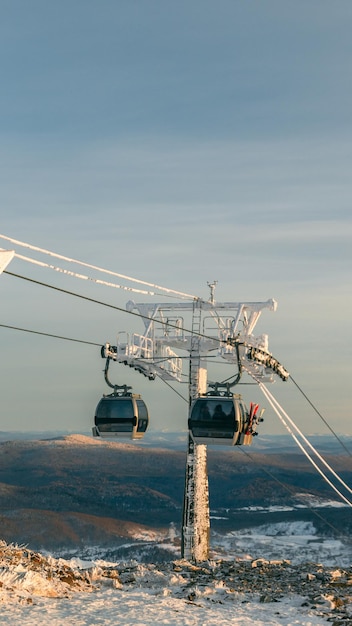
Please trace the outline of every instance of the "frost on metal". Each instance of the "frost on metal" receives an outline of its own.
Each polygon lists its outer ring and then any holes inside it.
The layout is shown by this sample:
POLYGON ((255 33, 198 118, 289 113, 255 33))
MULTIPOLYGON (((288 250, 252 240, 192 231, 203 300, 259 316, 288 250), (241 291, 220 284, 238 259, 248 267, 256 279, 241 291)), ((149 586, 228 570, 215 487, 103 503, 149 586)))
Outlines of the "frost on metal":
POLYGON ((4 271, 15 255, 15 251, 13 250, 1 250, 0 253, 0 274, 4 271))
POLYGON ((207 465, 207 449, 205 445, 196 445, 190 435, 186 469, 185 497, 184 500, 182 557, 188 560, 193 560, 199 562, 209 559, 209 534, 210 530, 209 509, 209 499, 207 465))
MULTIPOLYGON (((175 380, 181 383, 184 379, 184 364, 189 363, 189 407, 198 398, 208 393, 207 376, 207 358, 210 353, 217 354, 229 364, 235 366, 239 377, 243 369, 258 381, 273 381, 273 370, 281 376, 286 373, 268 351, 268 335, 253 336, 253 331, 264 309, 276 310, 276 302, 271 299, 264 302, 215 302, 214 293, 216 282, 208 283, 211 291, 209 301, 194 296, 190 301, 155 303, 136 303, 131 300, 126 304, 127 312, 139 315, 144 322, 144 334, 118 332, 116 346, 107 343, 102 348, 102 356, 133 368, 152 380, 157 376, 164 380, 175 380), (179 352, 188 352, 189 358, 180 357, 179 352)), ((206 447, 197 445, 189 432, 189 439, 186 468, 181 547, 183 558, 198 561, 207 560, 209 553, 209 506, 206 447)))
POLYGON ((203 561, 209 559, 209 533, 210 529, 209 516, 209 498, 208 485, 207 462, 207 447, 204 445, 196 445, 195 464, 195 495, 194 534, 195 539, 194 552, 194 559, 197 561, 203 561))

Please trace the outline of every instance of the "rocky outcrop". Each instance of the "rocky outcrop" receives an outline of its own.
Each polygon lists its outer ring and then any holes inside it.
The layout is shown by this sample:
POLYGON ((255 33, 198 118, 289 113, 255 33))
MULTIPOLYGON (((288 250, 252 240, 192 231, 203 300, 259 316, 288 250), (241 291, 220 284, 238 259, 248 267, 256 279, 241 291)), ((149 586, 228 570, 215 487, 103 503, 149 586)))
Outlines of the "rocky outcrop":
POLYGON ((347 569, 328 567, 314 563, 304 563, 297 566, 286 560, 272 561, 261 559, 242 561, 209 561, 197 564, 182 560, 144 564, 131 561, 114 565, 91 565, 86 569, 80 568, 75 561, 46 557, 23 546, 9 545, 0 540, 0 603, 35 604, 38 597, 70 598, 77 592, 97 593, 108 586, 121 590, 127 590, 131 588, 152 589, 158 594, 172 596, 185 602, 204 606, 208 603, 277 603, 277 613, 280 614, 280 602, 284 603, 291 597, 301 597, 301 607, 312 614, 321 616, 322 623, 331 622, 332 626, 352 626, 352 567, 347 569))
POLYGON ((68 563, 61 559, 54 559, 50 557, 46 557, 23 546, 9 545, 0 540, 0 604, 18 602, 22 604, 33 604, 36 597, 69 597, 73 592, 94 591, 91 573, 72 568, 68 563))

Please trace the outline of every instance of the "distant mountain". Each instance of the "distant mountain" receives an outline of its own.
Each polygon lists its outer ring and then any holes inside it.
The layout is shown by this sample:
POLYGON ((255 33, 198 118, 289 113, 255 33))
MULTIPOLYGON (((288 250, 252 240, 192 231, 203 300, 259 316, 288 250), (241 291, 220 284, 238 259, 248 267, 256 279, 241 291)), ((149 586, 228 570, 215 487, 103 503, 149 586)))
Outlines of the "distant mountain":
MULTIPOLYGON (((182 513, 186 452, 182 450, 103 441, 82 435, 69 435, 39 440, 11 440, 0 442, 0 537, 9 542, 29 543, 35 549, 77 545, 81 541, 94 544, 98 542, 120 544, 121 540, 133 535, 136 528, 168 528, 171 523, 179 527, 182 513)), ((305 508, 314 497, 316 502, 337 497, 300 452, 288 453, 255 451, 254 446, 248 451, 238 447, 229 449, 209 449, 208 460, 210 503, 214 518, 213 525, 220 529, 238 528, 250 524, 271 507, 286 507, 292 511, 271 512, 282 520, 287 515, 304 517, 309 509, 305 508)), ((340 455, 325 457, 349 485, 352 481, 352 457, 340 455)), ((341 510, 337 515, 346 516, 346 512, 341 510)))

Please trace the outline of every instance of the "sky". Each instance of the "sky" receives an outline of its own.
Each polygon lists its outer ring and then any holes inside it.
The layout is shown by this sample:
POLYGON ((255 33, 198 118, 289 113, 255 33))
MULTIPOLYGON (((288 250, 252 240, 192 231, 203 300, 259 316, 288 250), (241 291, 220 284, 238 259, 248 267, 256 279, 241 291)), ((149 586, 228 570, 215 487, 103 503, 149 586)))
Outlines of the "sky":
MULTIPOLYGON (((352 435, 350 379, 351 312, 352 82, 351 2, 260 0, 181 1, 87 0, 52 2, 45 0, 2 0, 0 31, 1 96, 0 101, 0 178, 1 234, 79 260, 166 287, 209 298, 208 282, 216 280, 216 301, 264 301, 273 297, 278 303, 277 312, 264 311, 256 330, 269 334, 269 348, 289 372, 336 432, 352 435)), ((51 430, 90 431, 96 403, 105 391, 99 347, 1 328, 1 430, 51 430)), ((0 276, 1 323, 97 343, 114 342, 118 331, 141 332, 142 324, 126 315, 4 274, 0 276)), ((150 382, 116 365, 116 375, 143 395, 152 415, 152 429, 185 430, 187 404, 160 381, 150 382)), ((33 266, 15 258, 7 269, 123 308, 131 296, 124 291, 95 286, 33 266)), ((277 381, 271 390, 306 433, 328 431, 292 382, 277 381)), ((268 409, 262 433, 282 433, 282 426, 268 409)), ((26 255, 26 250, 0 239, 0 246, 26 255)), ((251 399, 247 388, 242 388, 246 401, 251 399)), ((175 386, 185 396, 185 386, 175 386)))

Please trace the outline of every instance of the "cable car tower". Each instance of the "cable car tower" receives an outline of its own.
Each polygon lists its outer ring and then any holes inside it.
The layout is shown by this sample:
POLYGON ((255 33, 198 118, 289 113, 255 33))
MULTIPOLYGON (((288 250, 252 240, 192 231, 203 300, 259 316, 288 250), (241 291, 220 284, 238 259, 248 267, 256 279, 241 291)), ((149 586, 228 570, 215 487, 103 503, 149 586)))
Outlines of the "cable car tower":
MULTIPOLYGON (((214 295, 217 282, 209 283, 210 294, 209 301, 149 283, 143 284, 186 298, 182 303, 156 304, 139 304, 129 301, 125 307, 144 321, 144 334, 118 333, 116 346, 106 343, 101 350, 101 356, 106 359, 104 374, 106 383, 114 392, 103 396, 96 408, 93 435, 99 437, 125 437, 140 440, 146 432, 149 422, 148 410, 140 395, 132 393, 130 385, 111 384, 108 373, 110 360, 135 368, 153 381, 157 376, 164 380, 183 382, 183 363, 188 362, 189 411, 188 416, 188 443, 182 531, 182 557, 200 562, 209 558, 209 510, 207 464, 207 445, 250 445, 261 418, 257 413, 258 405, 251 403, 248 411, 239 394, 233 394, 230 389, 239 382, 243 371, 247 372, 258 385, 280 419, 314 467, 347 504, 352 506, 352 502, 327 478, 292 431, 284 417, 340 483, 351 493, 350 489, 314 448, 265 387, 262 382, 273 382, 274 374, 286 381, 290 375, 268 350, 268 338, 265 334, 255 337, 253 331, 263 309, 277 310, 274 299, 264 302, 232 302, 216 303, 214 295), (237 365, 237 373, 223 382, 207 383, 207 362, 213 352, 228 363, 237 365), (188 358, 180 358, 179 351, 188 352, 188 358)), ((5 271, 14 256, 86 280, 91 278, 16 254, 14 250, 0 249, 0 274, 5 271)), ((47 251, 1 235, 0 237, 31 249, 100 271, 106 270, 47 251)), ((125 279, 136 280, 123 275, 107 271, 125 279)), ((123 288, 104 281, 95 282, 123 288)), ((151 296, 155 296, 155 292, 142 291, 151 296)), ((12 274, 26 280, 33 280, 23 276, 12 274)), ((52 285, 38 283, 56 289, 52 285)), ((67 291, 68 294, 84 297, 67 291)), ((339 438, 344 449, 349 452, 339 438)))
MULTIPOLYGON (((118 332, 116 345, 106 344, 102 348, 102 358, 113 360, 135 369, 151 380, 157 376, 164 380, 184 382, 183 364, 188 362, 188 394, 189 406, 188 423, 189 427, 182 527, 182 557, 196 562, 208 559, 210 525, 207 464, 207 444, 249 445, 261 418, 256 415, 257 405, 247 410, 240 397, 233 395, 229 388, 238 382, 244 370, 259 382, 272 382, 275 374, 286 380, 289 374, 268 351, 268 338, 265 334, 255 337, 253 331, 263 309, 276 310, 276 302, 271 299, 265 302, 215 302, 214 292, 217 282, 209 283, 210 297, 207 301, 200 298, 176 303, 136 303, 130 300, 126 306, 127 311, 138 313, 144 322, 144 334, 118 332), (207 372, 207 359, 211 353, 237 368, 233 384, 214 383, 208 387, 207 372), (218 422, 217 409, 224 409, 223 416, 218 422), (202 417, 204 408, 210 409, 207 419, 202 417), (188 352, 189 358, 182 358, 179 353, 188 352)), ((116 386, 108 405, 118 407, 131 395, 126 386, 116 386), (117 388, 126 388, 126 392, 116 392, 117 388)), ((114 410, 115 417, 107 417, 116 427, 116 431, 120 430, 118 411, 114 410)), ((96 415, 96 425, 106 419, 96 415)), ((100 435, 95 427, 93 434, 100 435)), ((129 430, 134 438, 132 425, 129 430)))

